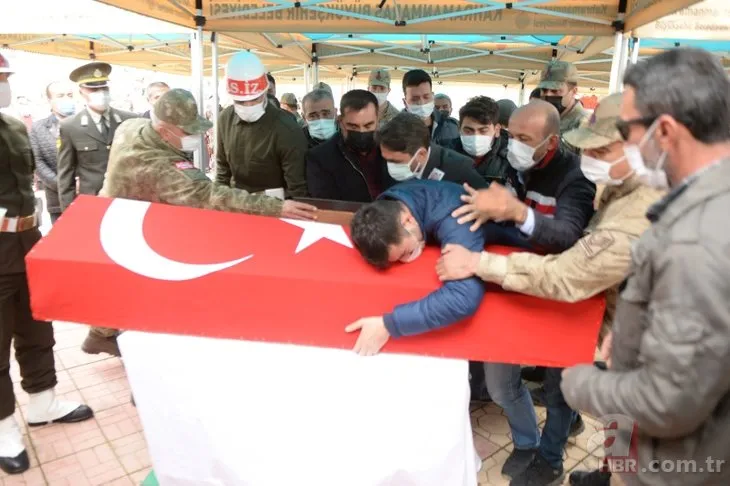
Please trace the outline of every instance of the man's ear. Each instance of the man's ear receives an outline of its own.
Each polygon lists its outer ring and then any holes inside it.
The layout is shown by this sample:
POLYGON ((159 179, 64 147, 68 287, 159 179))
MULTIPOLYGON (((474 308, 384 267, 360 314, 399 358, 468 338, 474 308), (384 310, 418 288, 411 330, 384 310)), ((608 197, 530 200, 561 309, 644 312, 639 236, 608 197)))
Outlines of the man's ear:
POLYGON ((560 136, 558 135, 552 135, 548 142, 547 143, 549 151, 551 151, 555 150, 559 147, 560 143, 560 136))

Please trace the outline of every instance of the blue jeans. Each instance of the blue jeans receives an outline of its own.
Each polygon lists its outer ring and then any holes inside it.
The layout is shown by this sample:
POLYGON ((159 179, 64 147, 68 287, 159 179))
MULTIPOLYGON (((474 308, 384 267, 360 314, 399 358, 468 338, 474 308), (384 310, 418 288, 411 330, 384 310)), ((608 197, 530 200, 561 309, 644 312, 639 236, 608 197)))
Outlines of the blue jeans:
POLYGON ((540 437, 537 418, 531 396, 521 379, 519 365, 492 363, 486 363, 485 374, 488 390, 492 400, 504 409, 510 426, 515 449, 538 448, 541 456, 554 468, 559 468, 563 461, 563 451, 568 438, 574 412, 567 405, 560 389, 562 368, 547 368, 544 384, 546 399, 547 418, 540 437))

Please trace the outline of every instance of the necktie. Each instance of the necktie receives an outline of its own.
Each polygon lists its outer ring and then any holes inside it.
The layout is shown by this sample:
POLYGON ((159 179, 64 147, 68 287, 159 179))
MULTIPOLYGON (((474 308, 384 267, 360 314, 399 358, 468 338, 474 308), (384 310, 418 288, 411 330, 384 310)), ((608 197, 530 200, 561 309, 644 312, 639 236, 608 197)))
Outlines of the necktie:
POLYGON ((108 142, 109 142, 109 131, 108 122, 106 118, 107 117, 102 116, 101 119, 100 123, 101 127, 101 134, 104 140, 108 142))

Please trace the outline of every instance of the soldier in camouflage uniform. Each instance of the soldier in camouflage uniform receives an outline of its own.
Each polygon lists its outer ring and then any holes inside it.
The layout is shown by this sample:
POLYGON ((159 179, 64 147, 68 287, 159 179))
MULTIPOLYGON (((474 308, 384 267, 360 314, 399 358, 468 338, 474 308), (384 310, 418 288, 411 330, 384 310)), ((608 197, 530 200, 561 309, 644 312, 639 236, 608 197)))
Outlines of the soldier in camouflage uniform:
POLYGON ((551 61, 541 73, 541 80, 538 87, 541 91, 541 97, 557 108, 561 118, 560 127, 561 135, 571 130, 578 128, 587 117, 588 113, 580 101, 576 98, 578 86, 578 73, 573 64, 561 61, 551 61))
MULTIPOLYGON (((650 206, 662 197, 661 192, 641 184, 624 155, 622 139, 615 125, 619 118, 622 96, 619 92, 601 101, 590 120, 582 127, 565 133, 565 138, 570 144, 583 151, 581 170, 592 183, 607 186, 597 203, 597 210, 587 227, 584 235, 574 246, 559 254, 542 256, 534 253, 514 252, 507 256, 486 252, 474 253, 460 246, 446 246, 442 257, 437 264, 437 272, 442 280, 452 280, 466 278, 476 275, 485 281, 497 284, 506 290, 564 302, 577 302, 606 291, 606 308, 601 334, 601 339, 609 332, 614 318, 619 285, 627 276, 631 260, 631 245, 651 226, 646 214, 650 206)), ((562 471, 562 467, 537 460, 524 472, 533 479, 523 484, 549 484, 539 478, 552 478, 555 471, 547 471, 548 466, 562 471)), ((561 441, 567 440, 567 434, 561 441)))
MULTIPOLYGON (((155 105, 150 120, 139 118, 120 124, 114 139, 105 180, 100 196, 130 199, 207 209, 300 219, 315 219, 316 207, 290 200, 284 201, 268 196, 251 194, 243 190, 215 184, 201 171, 194 166, 187 153, 199 148, 200 135, 212 127, 212 123, 199 115, 195 99, 190 92, 180 89, 173 89, 164 94, 155 105)), ((93 328, 87 339, 98 337, 115 340, 118 330, 93 328)))

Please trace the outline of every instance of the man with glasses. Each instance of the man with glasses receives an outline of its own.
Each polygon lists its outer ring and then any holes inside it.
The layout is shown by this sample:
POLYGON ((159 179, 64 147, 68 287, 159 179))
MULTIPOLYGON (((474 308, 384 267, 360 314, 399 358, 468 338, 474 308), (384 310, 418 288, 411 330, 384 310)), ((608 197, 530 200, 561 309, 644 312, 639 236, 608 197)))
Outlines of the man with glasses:
POLYGON ((630 276, 624 283, 617 306, 611 350, 607 350, 609 372, 585 364, 564 370, 562 388, 567 403, 598 417, 610 415, 627 417, 634 425, 612 434, 613 443, 607 451, 634 451, 635 469, 614 472, 610 484, 679 484, 686 486, 730 483, 730 467, 726 464, 730 419, 730 311, 730 264, 728 212, 730 196, 730 80, 716 56, 700 49, 674 49, 629 67, 624 80, 625 88, 618 129, 625 141, 624 152, 637 176, 645 185, 672 190, 646 213, 652 225, 633 248, 630 276), (696 463, 697 467, 660 468, 656 465, 696 463))

